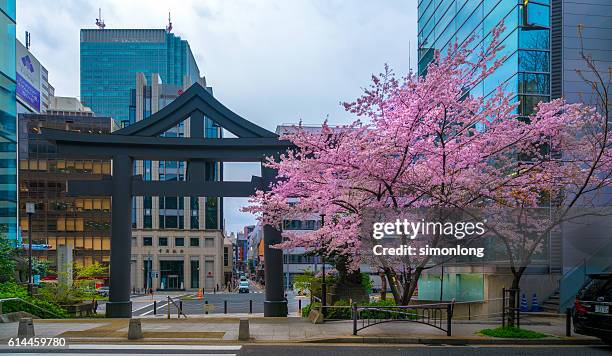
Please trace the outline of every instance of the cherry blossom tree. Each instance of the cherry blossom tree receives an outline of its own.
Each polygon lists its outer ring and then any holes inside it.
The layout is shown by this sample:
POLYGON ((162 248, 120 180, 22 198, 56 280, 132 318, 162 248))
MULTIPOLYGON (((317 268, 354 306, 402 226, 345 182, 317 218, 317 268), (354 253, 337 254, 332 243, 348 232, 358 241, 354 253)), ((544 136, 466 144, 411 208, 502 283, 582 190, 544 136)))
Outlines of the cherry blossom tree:
POLYGON ((407 304, 414 293, 421 273, 435 265, 429 256, 406 256, 392 261, 386 258, 366 256, 363 245, 370 238, 363 228, 363 217, 367 212, 389 210, 399 212, 421 208, 469 209, 489 206, 510 207, 539 207, 545 197, 569 197, 572 205, 587 192, 609 184, 611 163, 609 129, 606 120, 594 109, 578 104, 568 104, 559 99, 540 104, 535 115, 519 118, 514 94, 501 84, 487 98, 471 94, 470 89, 490 76, 505 58, 495 59, 502 48, 497 40, 505 28, 501 25, 492 31, 489 43, 476 46, 473 39, 451 47, 443 57, 436 52, 424 78, 411 73, 399 79, 387 66, 382 74, 372 76, 372 83, 356 101, 344 104, 346 110, 359 118, 347 126, 331 127, 325 122, 320 130, 314 131, 298 126, 281 137, 293 142, 297 148, 267 162, 268 166, 278 171, 279 181, 267 192, 257 192, 246 211, 257 213, 261 222, 279 227, 288 215, 295 218, 326 214, 326 225, 320 229, 299 235, 284 231, 285 241, 278 248, 306 247, 340 258, 348 271, 355 271, 363 261, 383 270, 397 304, 407 304))

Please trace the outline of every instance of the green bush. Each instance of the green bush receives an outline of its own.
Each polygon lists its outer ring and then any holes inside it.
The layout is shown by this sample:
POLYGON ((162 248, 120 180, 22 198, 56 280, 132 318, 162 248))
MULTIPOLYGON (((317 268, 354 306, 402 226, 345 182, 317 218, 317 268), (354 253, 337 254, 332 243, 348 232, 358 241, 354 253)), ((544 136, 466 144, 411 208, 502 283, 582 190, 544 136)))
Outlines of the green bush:
POLYGON ((2 308, 4 313, 20 311, 24 311, 42 318, 68 317, 65 310, 55 302, 42 297, 32 297, 28 295, 27 288, 14 282, 7 282, 0 284, 0 298, 20 298, 28 302, 24 303, 20 301, 11 301, 3 302, 2 308), (33 306, 28 303, 35 305, 36 307, 33 306))
POLYGON ((361 275, 361 285, 365 291, 369 294, 371 294, 372 293, 373 283, 370 277, 369 273, 362 272, 361 275))
POLYGON ((511 327, 508 326, 504 327, 500 327, 493 329, 484 329, 479 331, 478 334, 481 334, 487 336, 502 338, 532 339, 536 339, 541 338, 548 337, 549 335, 525 329, 521 329, 517 327, 511 327))
POLYGON ((320 303, 316 302, 312 303, 310 303, 304 307, 302 309, 302 317, 307 318, 310 313, 311 310, 314 306, 314 308, 318 308, 320 305, 320 303))
POLYGON ((351 306, 348 300, 337 300, 332 306, 342 307, 344 308, 326 308, 326 312, 325 319, 352 319, 351 310, 351 306))

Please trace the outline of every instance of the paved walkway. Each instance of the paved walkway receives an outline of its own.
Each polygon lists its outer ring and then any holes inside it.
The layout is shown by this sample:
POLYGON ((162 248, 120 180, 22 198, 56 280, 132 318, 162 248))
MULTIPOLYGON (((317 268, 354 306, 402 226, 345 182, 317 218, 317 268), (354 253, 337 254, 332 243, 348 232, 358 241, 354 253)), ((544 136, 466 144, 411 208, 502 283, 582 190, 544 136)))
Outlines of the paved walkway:
MULTIPOLYGON (((352 321, 327 322, 323 324, 315 325, 304 319, 298 317, 280 318, 264 318, 258 315, 236 315, 221 317, 211 315, 176 319, 166 319, 162 317, 141 318, 145 342, 169 342, 236 342, 238 337, 238 323, 240 317, 250 317, 250 334, 254 342, 308 342, 352 338, 352 321)), ((34 320, 36 337, 66 337, 69 343, 126 341, 127 334, 128 319, 72 319, 68 320, 34 320)), ((477 330, 496 327, 495 325, 474 323, 462 324, 453 324, 453 337, 447 337, 446 333, 426 325, 409 322, 395 322, 376 325, 360 331, 358 336, 372 338, 393 337, 398 339, 457 339, 490 340, 491 338, 476 335, 477 330)), ((549 334, 551 339, 565 339, 564 335, 565 331, 564 322, 561 318, 550 318, 545 321, 541 319, 538 325, 523 326, 531 330, 549 334)), ((17 336, 18 323, 0 324, 0 342, 6 343, 8 338, 17 336)), ((594 340, 588 337, 575 336, 572 340, 594 340)))

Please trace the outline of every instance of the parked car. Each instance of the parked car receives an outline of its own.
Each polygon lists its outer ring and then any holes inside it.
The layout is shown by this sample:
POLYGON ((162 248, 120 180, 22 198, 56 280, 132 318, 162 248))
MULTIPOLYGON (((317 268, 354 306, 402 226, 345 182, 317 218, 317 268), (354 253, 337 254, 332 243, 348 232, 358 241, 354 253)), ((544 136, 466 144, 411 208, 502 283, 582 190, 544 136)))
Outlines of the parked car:
POLYGON ((249 285, 248 281, 241 281, 239 285, 239 293, 249 293, 249 285))
POLYGON ((101 287, 96 290, 96 293, 102 296, 107 297, 109 296, 109 287, 107 286, 103 286, 105 287, 101 287))
POLYGON ((577 294, 572 314, 573 315, 574 331, 580 334, 598 337, 608 344, 612 345, 612 272, 606 273, 588 274, 589 279, 577 294))

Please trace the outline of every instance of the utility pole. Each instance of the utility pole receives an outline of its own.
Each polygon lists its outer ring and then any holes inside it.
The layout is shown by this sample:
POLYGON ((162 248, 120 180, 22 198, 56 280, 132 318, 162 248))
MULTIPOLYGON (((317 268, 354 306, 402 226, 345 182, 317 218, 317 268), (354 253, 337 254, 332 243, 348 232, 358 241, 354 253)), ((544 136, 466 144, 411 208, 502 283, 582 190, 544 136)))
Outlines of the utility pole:
MULTIPOLYGON (((326 298, 326 278, 325 273, 326 275, 325 263, 326 265, 325 256, 325 251, 323 251, 322 256, 322 275, 321 292, 322 290, 321 302, 322 306, 326 307, 326 298)), ((321 228, 323 228, 324 224, 324 222, 325 214, 320 214, 321 220, 321 228)))
POLYGON ((28 216, 28 292, 30 296, 33 294, 33 284, 32 263, 32 250, 33 246, 32 239, 32 216, 35 212, 35 203, 26 203, 26 212, 28 216))

